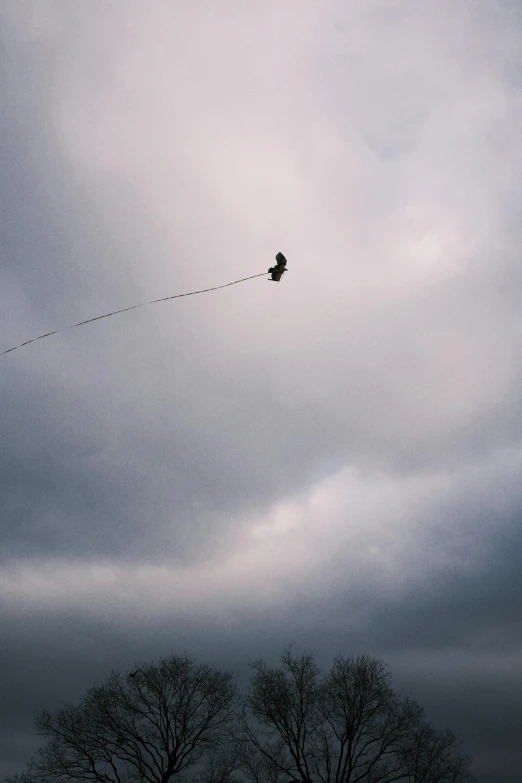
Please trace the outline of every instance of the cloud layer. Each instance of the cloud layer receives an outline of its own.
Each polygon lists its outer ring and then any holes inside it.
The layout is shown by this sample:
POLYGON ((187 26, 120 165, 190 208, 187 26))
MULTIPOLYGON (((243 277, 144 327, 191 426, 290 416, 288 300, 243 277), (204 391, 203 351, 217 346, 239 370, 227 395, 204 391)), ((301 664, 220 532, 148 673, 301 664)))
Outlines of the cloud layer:
POLYGON ((2 347, 116 308, 226 282, 267 269, 279 249, 289 258, 289 273, 279 287, 260 279, 211 294, 155 305, 51 337, 3 357, 0 378, 2 407, 0 591, 5 632, 2 772, 19 768, 29 753, 31 720, 36 707, 78 697, 85 685, 115 669, 180 648, 240 668, 261 653, 273 657, 289 641, 316 649, 324 661, 337 652, 370 652, 387 658, 400 685, 414 693, 440 725, 452 724, 476 759, 477 780, 514 780, 520 761, 516 736, 522 628, 517 607, 520 535, 522 277, 519 260, 522 157, 521 20, 517 4, 428 2, 292 0, 277 8, 261 3, 78 2, 71 6, 46 0, 32 6, 8 1, 1 16, 6 78, 0 92, 2 347))

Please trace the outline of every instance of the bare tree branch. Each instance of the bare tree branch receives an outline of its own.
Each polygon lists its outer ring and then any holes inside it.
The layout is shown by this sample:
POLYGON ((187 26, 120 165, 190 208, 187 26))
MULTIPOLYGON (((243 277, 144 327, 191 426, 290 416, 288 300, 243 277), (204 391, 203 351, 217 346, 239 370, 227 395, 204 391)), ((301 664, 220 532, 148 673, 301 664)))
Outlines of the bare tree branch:
POLYGON ((324 674, 320 672, 311 653, 295 657, 288 649, 282 655, 280 668, 268 668, 264 661, 256 661, 241 734, 241 761, 244 772, 252 783, 310 783, 312 777, 323 783, 394 783, 401 780, 410 783, 460 783, 466 779, 469 761, 455 755, 453 735, 439 735, 424 721, 422 709, 414 702, 394 692, 390 683, 390 675, 383 661, 365 656, 354 658, 335 657, 331 669, 324 674))
POLYGON ((190 656, 172 656, 152 665, 142 665, 126 676, 113 673, 105 683, 90 688, 80 705, 67 705, 54 714, 42 709, 35 723, 45 742, 25 773, 7 779, 6 783, 171 783, 315 783, 463 783, 469 777, 469 759, 458 755, 454 736, 448 731, 441 733, 428 724, 419 705, 392 690, 389 671, 381 660, 364 656, 353 658, 336 657, 328 671, 320 671, 311 652, 295 656, 290 649, 283 652, 279 667, 269 668, 263 660, 255 661, 249 693, 240 700, 232 674, 196 663, 190 656))
POLYGON ((55 714, 42 709, 36 720, 37 732, 47 741, 30 764, 25 775, 14 779, 19 783, 129 783, 167 783, 188 769, 199 767, 201 783, 231 783, 233 764, 225 762, 224 745, 231 747, 230 730, 239 703, 233 674, 198 664, 188 656, 172 656, 154 665, 144 665, 126 677, 113 673, 105 684, 91 687, 79 706, 67 705, 55 714))

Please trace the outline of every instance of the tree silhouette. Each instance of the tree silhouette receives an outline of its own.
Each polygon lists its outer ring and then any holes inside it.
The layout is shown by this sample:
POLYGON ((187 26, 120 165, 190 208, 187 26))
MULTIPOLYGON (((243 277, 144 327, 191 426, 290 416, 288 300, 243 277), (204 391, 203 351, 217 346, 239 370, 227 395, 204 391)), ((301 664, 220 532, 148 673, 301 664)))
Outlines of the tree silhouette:
POLYGON ((322 783, 391 783, 396 780, 411 783, 459 783, 468 777, 469 760, 456 755, 453 735, 436 731, 424 721, 422 708, 410 699, 401 696, 391 689, 389 673, 382 661, 365 656, 354 658, 335 658, 329 672, 322 674, 310 653, 295 657, 288 649, 282 656, 280 668, 268 668, 263 660, 252 664, 255 672, 243 717, 240 741, 240 754, 243 770, 252 783, 308 783, 313 780, 322 783))
POLYGON ((6 783, 170 783, 299 783, 463 783, 469 776, 469 760, 457 754, 455 738, 451 733, 438 731, 425 720, 421 706, 391 689, 389 672, 381 660, 364 656, 353 658, 336 657, 328 671, 322 673, 311 653, 296 656, 287 649, 278 668, 269 668, 262 659, 252 664, 254 672, 247 695, 239 697, 232 673, 196 663, 190 656, 175 656, 138 668, 124 676, 113 673, 106 683, 90 688, 79 706, 67 705, 54 714, 42 709, 35 722, 39 733, 46 741, 24 773, 6 779, 6 783))
POLYGON ((39 734, 48 740, 29 765, 26 773, 7 779, 8 783, 64 783, 75 781, 108 783, 167 783, 192 768, 197 769, 202 783, 225 783, 230 780, 234 765, 230 742, 230 728, 237 706, 237 690, 232 674, 198 664, 189 656, 172 656, 154 665, 145 665, 126 677, 113 673, 106 683, 89 689, 83 702, 79 706, 67 705, 55 714, 42 710, 37 717, 36 726, 39 734))

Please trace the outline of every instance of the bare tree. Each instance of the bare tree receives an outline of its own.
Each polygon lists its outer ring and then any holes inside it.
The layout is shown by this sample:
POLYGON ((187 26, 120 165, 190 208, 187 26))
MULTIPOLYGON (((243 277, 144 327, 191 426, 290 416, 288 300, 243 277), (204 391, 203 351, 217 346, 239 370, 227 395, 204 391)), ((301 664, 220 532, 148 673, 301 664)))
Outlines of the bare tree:
POLYGON ((114 673, 105 684, 91 688, 78 706, 67 705, 54 714, 42 709, 37 718, 37 729, 46 742, 29 765, 27 772, 7 779, 5 783, 168 783, 175 780, 187 783, 263 783, 460 783, 468 778, 469 760, 458 755, 452 732, 439 732, 427 723, 418 704, 392 690, 389 672, 380 660, 367 657, 335 658, 329 671, 322 673, 311 654, 295 656, 287 649, 278 668, 269 668, 263 660, 253 663, 254 674, 248 695, 240 701, 232 674, 197 664, 189 656, 175 656, 139 668, 125 676, 114 673))
POLYGON ((469 772, 470 759, 459 755, 455 754, 456 742, 453 733, 448 730, 444 731, 438 731, 426 722, 422 720, 413 732, 405 749, 404 760, 409 773, 411 783, 458 783, 470 777, 469 772))
POLYGON ((244 769, 256 783, 282 783, 291 780, 308 781, 312 773, 311 765, 312 759, 310 751, 321 724, 320 705, 320 672, 311 654, 294 658, 289 650, 282 655, 282 669, 268 669, 264 661, 258 661, 251 665, 256 673, 251 684, 251 689, 243 716, 241 742, 241 756, 244 769))
POLYGON ((235 767, 230 732, 237 706, 237 690, 232 674, 197 664, 190 656, 173 656, 154 665, 145 665, 126 677, 115 673, 102 685, 91 688, 80 706, 68 705, 53 715, 45 709, 39 713, 36 723, 38 733, 48 740, 28 767, 28 772, 11 779, 11 783, 65 783, 81 781, 89 783, 167 783, 192 769, 202 783, 230 783, 235 767))
POLYGON ((252 665, 255 671, 243 716, 240 743, 241 764, 246 775, 254 783, 308 783, 315 780, 325 783, 392 783, 397 780, 412 783, 459 783, 467 777, 468 761, 455 755, 455 742, 452 735, 438 733, 424 721, 422 709, 414 702, 394 692, 390 684, 390 675, 381 661, 364 656, 355 659, 336 657, 330 670, 323 676, 310 653, 295 657, 288 649, 282 656, 280 668, 271 669, 261 660, 252 665))

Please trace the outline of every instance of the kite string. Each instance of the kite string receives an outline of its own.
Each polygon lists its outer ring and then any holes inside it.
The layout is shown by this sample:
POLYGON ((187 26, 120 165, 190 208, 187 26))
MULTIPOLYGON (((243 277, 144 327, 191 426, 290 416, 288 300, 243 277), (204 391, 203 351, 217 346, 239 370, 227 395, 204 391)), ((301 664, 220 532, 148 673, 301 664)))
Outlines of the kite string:
MULTIPOLYGON (((105 318, 151 304, 203 293, 217 290, 250 280, 268 274, 267 272, 257 274, 221 285, 196 291, 174 295, 154 300, 118 310, 99 316, 94 317, 77 323, 64 328, 65 329, 73 328, 105 318)), ((31 339, 0 353, 1 356, 20 348, 33 342, 58 333, 61 330, 55 330, 31 339)))

